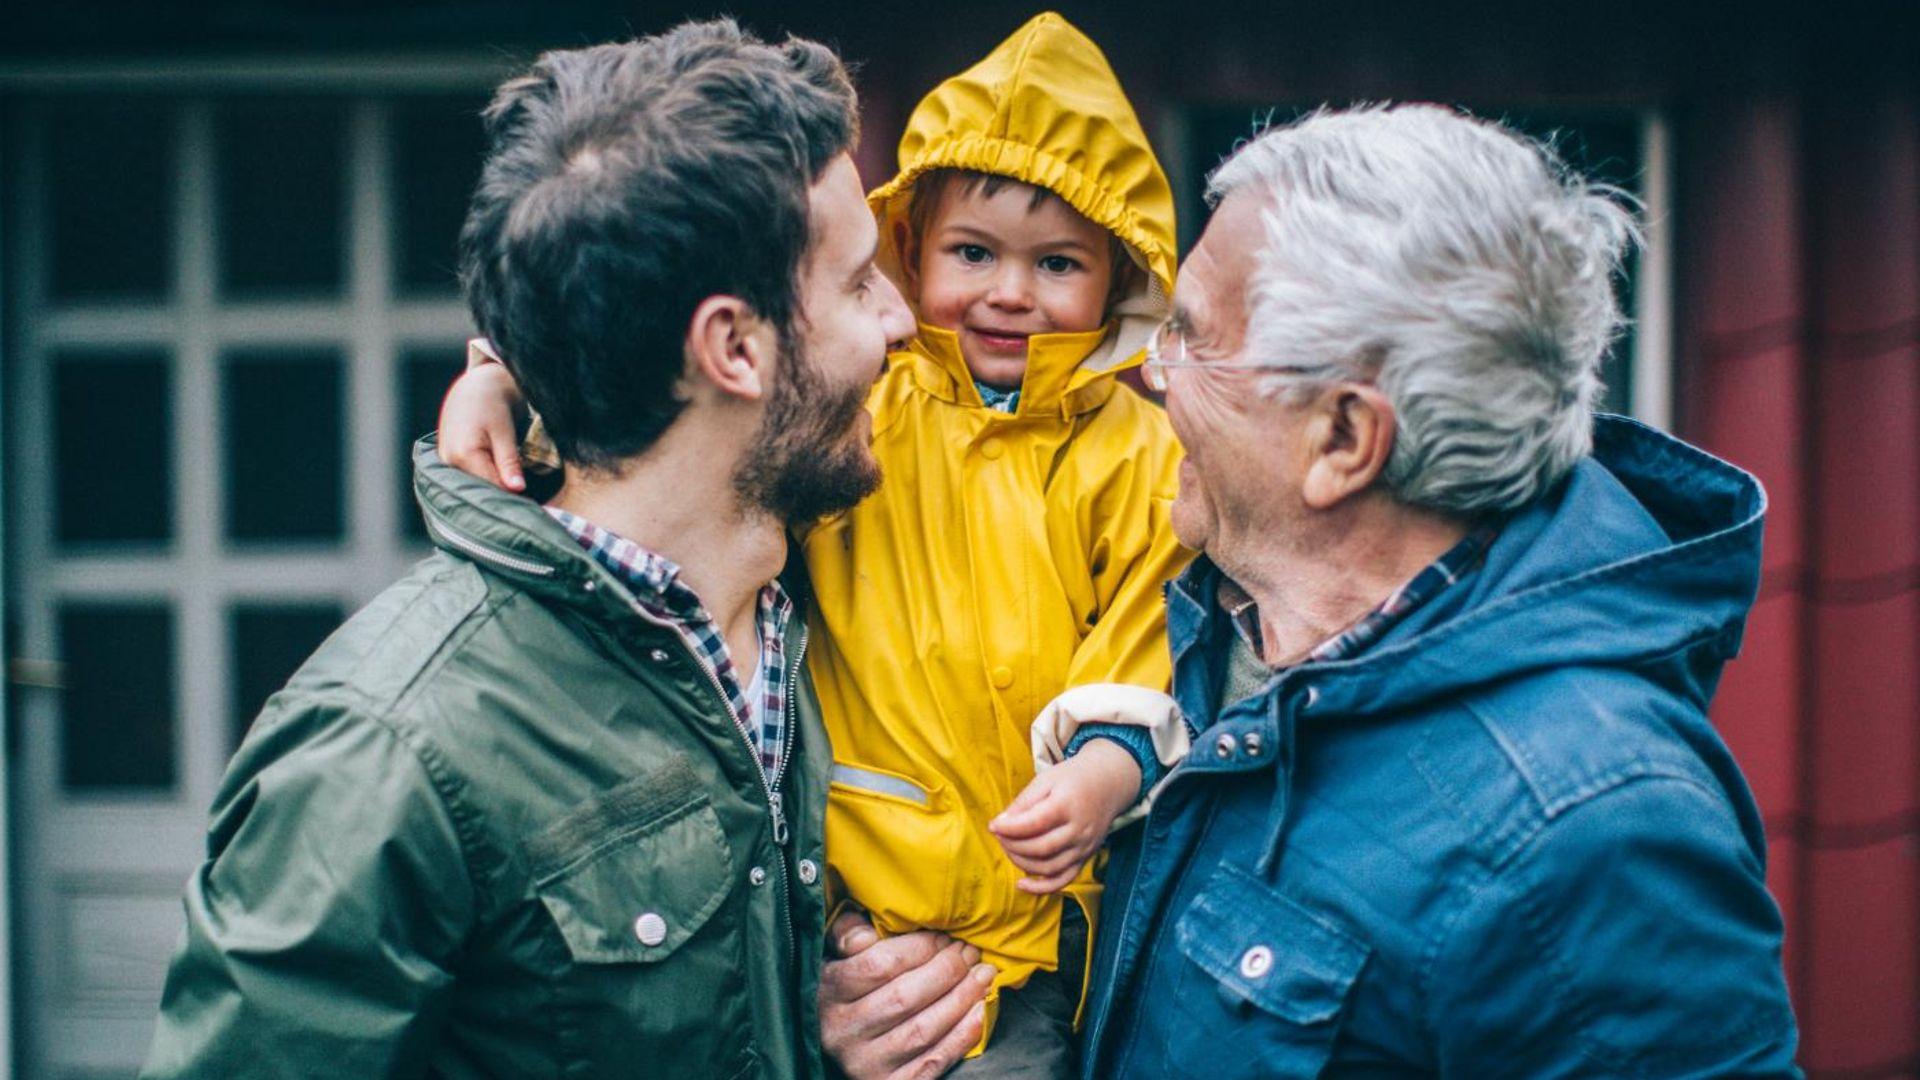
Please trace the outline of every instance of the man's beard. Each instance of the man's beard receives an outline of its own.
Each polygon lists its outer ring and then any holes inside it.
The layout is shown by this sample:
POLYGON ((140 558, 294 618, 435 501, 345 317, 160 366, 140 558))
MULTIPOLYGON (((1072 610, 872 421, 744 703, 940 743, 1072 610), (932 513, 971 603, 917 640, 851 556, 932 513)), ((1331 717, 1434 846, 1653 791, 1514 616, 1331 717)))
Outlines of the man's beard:
POLYGON ((877 488, 881 478, 879 465, 866 442, 850 434, 861 417, 870 386, 864 382, 837 386, 829 383, 791 333, 780 334, 784 363, 771 391, 755 445, 735 473, 734 484, 744 503, 764 510, 786 525, 799 526, 852 507, 877 488))

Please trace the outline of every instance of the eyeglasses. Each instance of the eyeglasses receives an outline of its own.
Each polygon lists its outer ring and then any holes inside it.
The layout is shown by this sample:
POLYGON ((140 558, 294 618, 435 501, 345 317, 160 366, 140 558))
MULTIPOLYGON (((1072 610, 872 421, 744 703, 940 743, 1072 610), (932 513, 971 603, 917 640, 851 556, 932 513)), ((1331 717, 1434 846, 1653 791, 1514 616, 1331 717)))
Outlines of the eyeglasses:
POLYGON ((1149 339, 1146 350, 1147 355, 1142 367, 1142 380, 1148 388, 1159 394, 1167 393, 1169 383, 1167 371, 1172 368, 1198 368, 1220 371, 1237 370, 1300 375, 1324 373, 1325 367, 1274 364, 1259 362, 1235 362, 1194 360, 1189 357, 1184 336, 1174 325, 1176 320, 1170 318, 1159 325, 1149 339))

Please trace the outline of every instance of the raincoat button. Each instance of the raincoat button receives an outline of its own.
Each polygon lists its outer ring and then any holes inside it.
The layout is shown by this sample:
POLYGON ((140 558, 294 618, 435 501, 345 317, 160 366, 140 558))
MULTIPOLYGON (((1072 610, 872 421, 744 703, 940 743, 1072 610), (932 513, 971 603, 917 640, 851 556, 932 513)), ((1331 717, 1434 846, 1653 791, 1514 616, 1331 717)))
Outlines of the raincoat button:
POLYGON ((1259 757, 1263 750, 1263 739, 1259 732, 1248 732, 1243 737, 1242 746, 1247 756, 1252 757, 1259 757))
POLYGON ((634 934, 639 942, 650 947, 660 945, 666 937, 667 923, 658 913, 648 912, 637 917, 634 923, 634 934))
POLYGON ((1236 739, 1230 733, 1221 733, 1215 741, 1215 752, 1217 757, 1223 760, 1231 758, 1234 754, 1236 746, 1236 739))
POLYGON ((1241 958, 1239 966, 1240 974, 1249 979, 1259 979, 1271 969, 1273 962, 1273 954, 1271 949, 1264 945, 1256 945, 1245 952, 1241 958))
POLYGON ((808 885, 814 884, 818 877, 818 867, 811 859, 802 859, 797 866, 798 877, 803 884, 808 885))
POLYGON ((767 879, 767 871, 762 867, 756 866, 750 869, 749 878, 752 885, 757 887, 763 885, 767 879))
POLYGON ((670 659, 669 654, 666 650, 659 648, 654 648, 649 653, 649 658, 657 663, 665 663, 670 659))
POLYGON ((988 460, 996 460, 1003 454, 1003 443, 997 438, 987 438, 981 445, 981 452, 988 460))
POLYGON ((991 676, 993 687, 1000 689, 1006 689, 1013 683, 1013 673, 1011 669, 1005 666, 1000 666, 993 669, 991 676))

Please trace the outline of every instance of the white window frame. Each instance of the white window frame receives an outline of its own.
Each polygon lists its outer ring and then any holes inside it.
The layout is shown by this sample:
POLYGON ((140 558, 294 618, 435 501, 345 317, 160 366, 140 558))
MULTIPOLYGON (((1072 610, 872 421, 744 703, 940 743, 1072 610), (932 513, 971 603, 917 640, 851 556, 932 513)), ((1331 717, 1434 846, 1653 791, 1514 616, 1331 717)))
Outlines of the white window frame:
MULTIPOLYGON (((14 857, 34 861, 59 845, 110 845, 132 811, 170 816, 159 845, 184 871, 199 858, 207 812, 230 753, 230 610, 239 603, 326 601, 352 610, 368 600, 424 552, 423 543, 403 535, 397 498, 404 463, 393 452, 401 358, 416 344, 457 349, 471 322, 459 299, 406 299, 393 278, 394 220, 389 205, 390 104, 396 99, 440 93, 484 93, 514 71, 513 59, 498 53, 0 64, 0 94, 19 102, 18 123, 0 131, 0 155, 35 147, 17 160, 18 190, 0 190, 0 224, 12 227, 16 260, 0 261, 0 284, 12 288, 13 350, 0 358, 18 377, 0 429, 23 454, 5 470, 6 581, 21 617, 16 650, 23 657, 52 657, 59 606, 70 601, 165 601, 173 613, 177 782, 169 792, 76 794, 63 790, 52 727, 58 703, 28 690, 20 714, 0 721, 41 725, 20 768, 22 821, 9 822, 0 803, 0 955, 0 1080, 11 1075, 18 1037, 44 1050, 84 1033, 36 1006, 39 1030, 15 1030, 11 1002, 27 992, 51 992, 54 967, 45 959, 65 925, 61 911, 9 911, 14 857), (43 101, 77 94, 135 96, 146 92, 179 99, 172 293, 157 302, 52 304, 45 290, 48 268, 44 215, 6 211, 45 205, 43 101), (327 301, 236 300, 217 295, 214 116, 219 102, 259 94, 324 94, 345 99, 347 114, 346 282, 339 297, 327 301), (54 540, 52 358, 61 348, 157 346, 170 356, 174 528, 165 551, 59 546, 54 540), (224 539, 222 358, 238 348, 325 343, 343 358, 346 498, 342 539, 324 544, 242 544, 224 539), (15 987, 26 968, 10 952, 9 918, 22 917, 37 983, 15 987), (17 826, 28 843, 10 844, 17 826)), ((87 1000, 86 1005, 116 1034, 62 1062, 85 1071, 124 1069, 128 1040, 152 1029, 152 1001, 87 1000)), ((130 894, 177 897, 184 874, 122 874, 130 894)), ((10 665, 10 679, 57 687, 59 665, 29 659, 10 665)), ((29 1048, 26 1067, 45 1063, 43 1054, 29 1048)))

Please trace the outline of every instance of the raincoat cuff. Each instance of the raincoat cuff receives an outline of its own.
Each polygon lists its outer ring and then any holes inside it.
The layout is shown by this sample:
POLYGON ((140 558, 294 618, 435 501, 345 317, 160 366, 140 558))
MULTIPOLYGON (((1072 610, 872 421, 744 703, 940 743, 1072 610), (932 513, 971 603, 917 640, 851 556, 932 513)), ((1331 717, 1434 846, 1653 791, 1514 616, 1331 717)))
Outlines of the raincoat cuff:
MULTIPOLYGON (((1086 684, 1063 692, 1045 707, 1031 725, 1030 736, 1036 771, 1043 771, 1067 759, 1067 748, 1084 725, 1111 724, 1141 729, 1147 735, 1159 764, 1169 769, 1186 756, 1191 744, 1175 700, 1161 691, 1115 683, 1086 684)), ((1152 806, 1151 790, 1135 807, 1115 820, 1115 830, 1145 816, 1152 806)))

